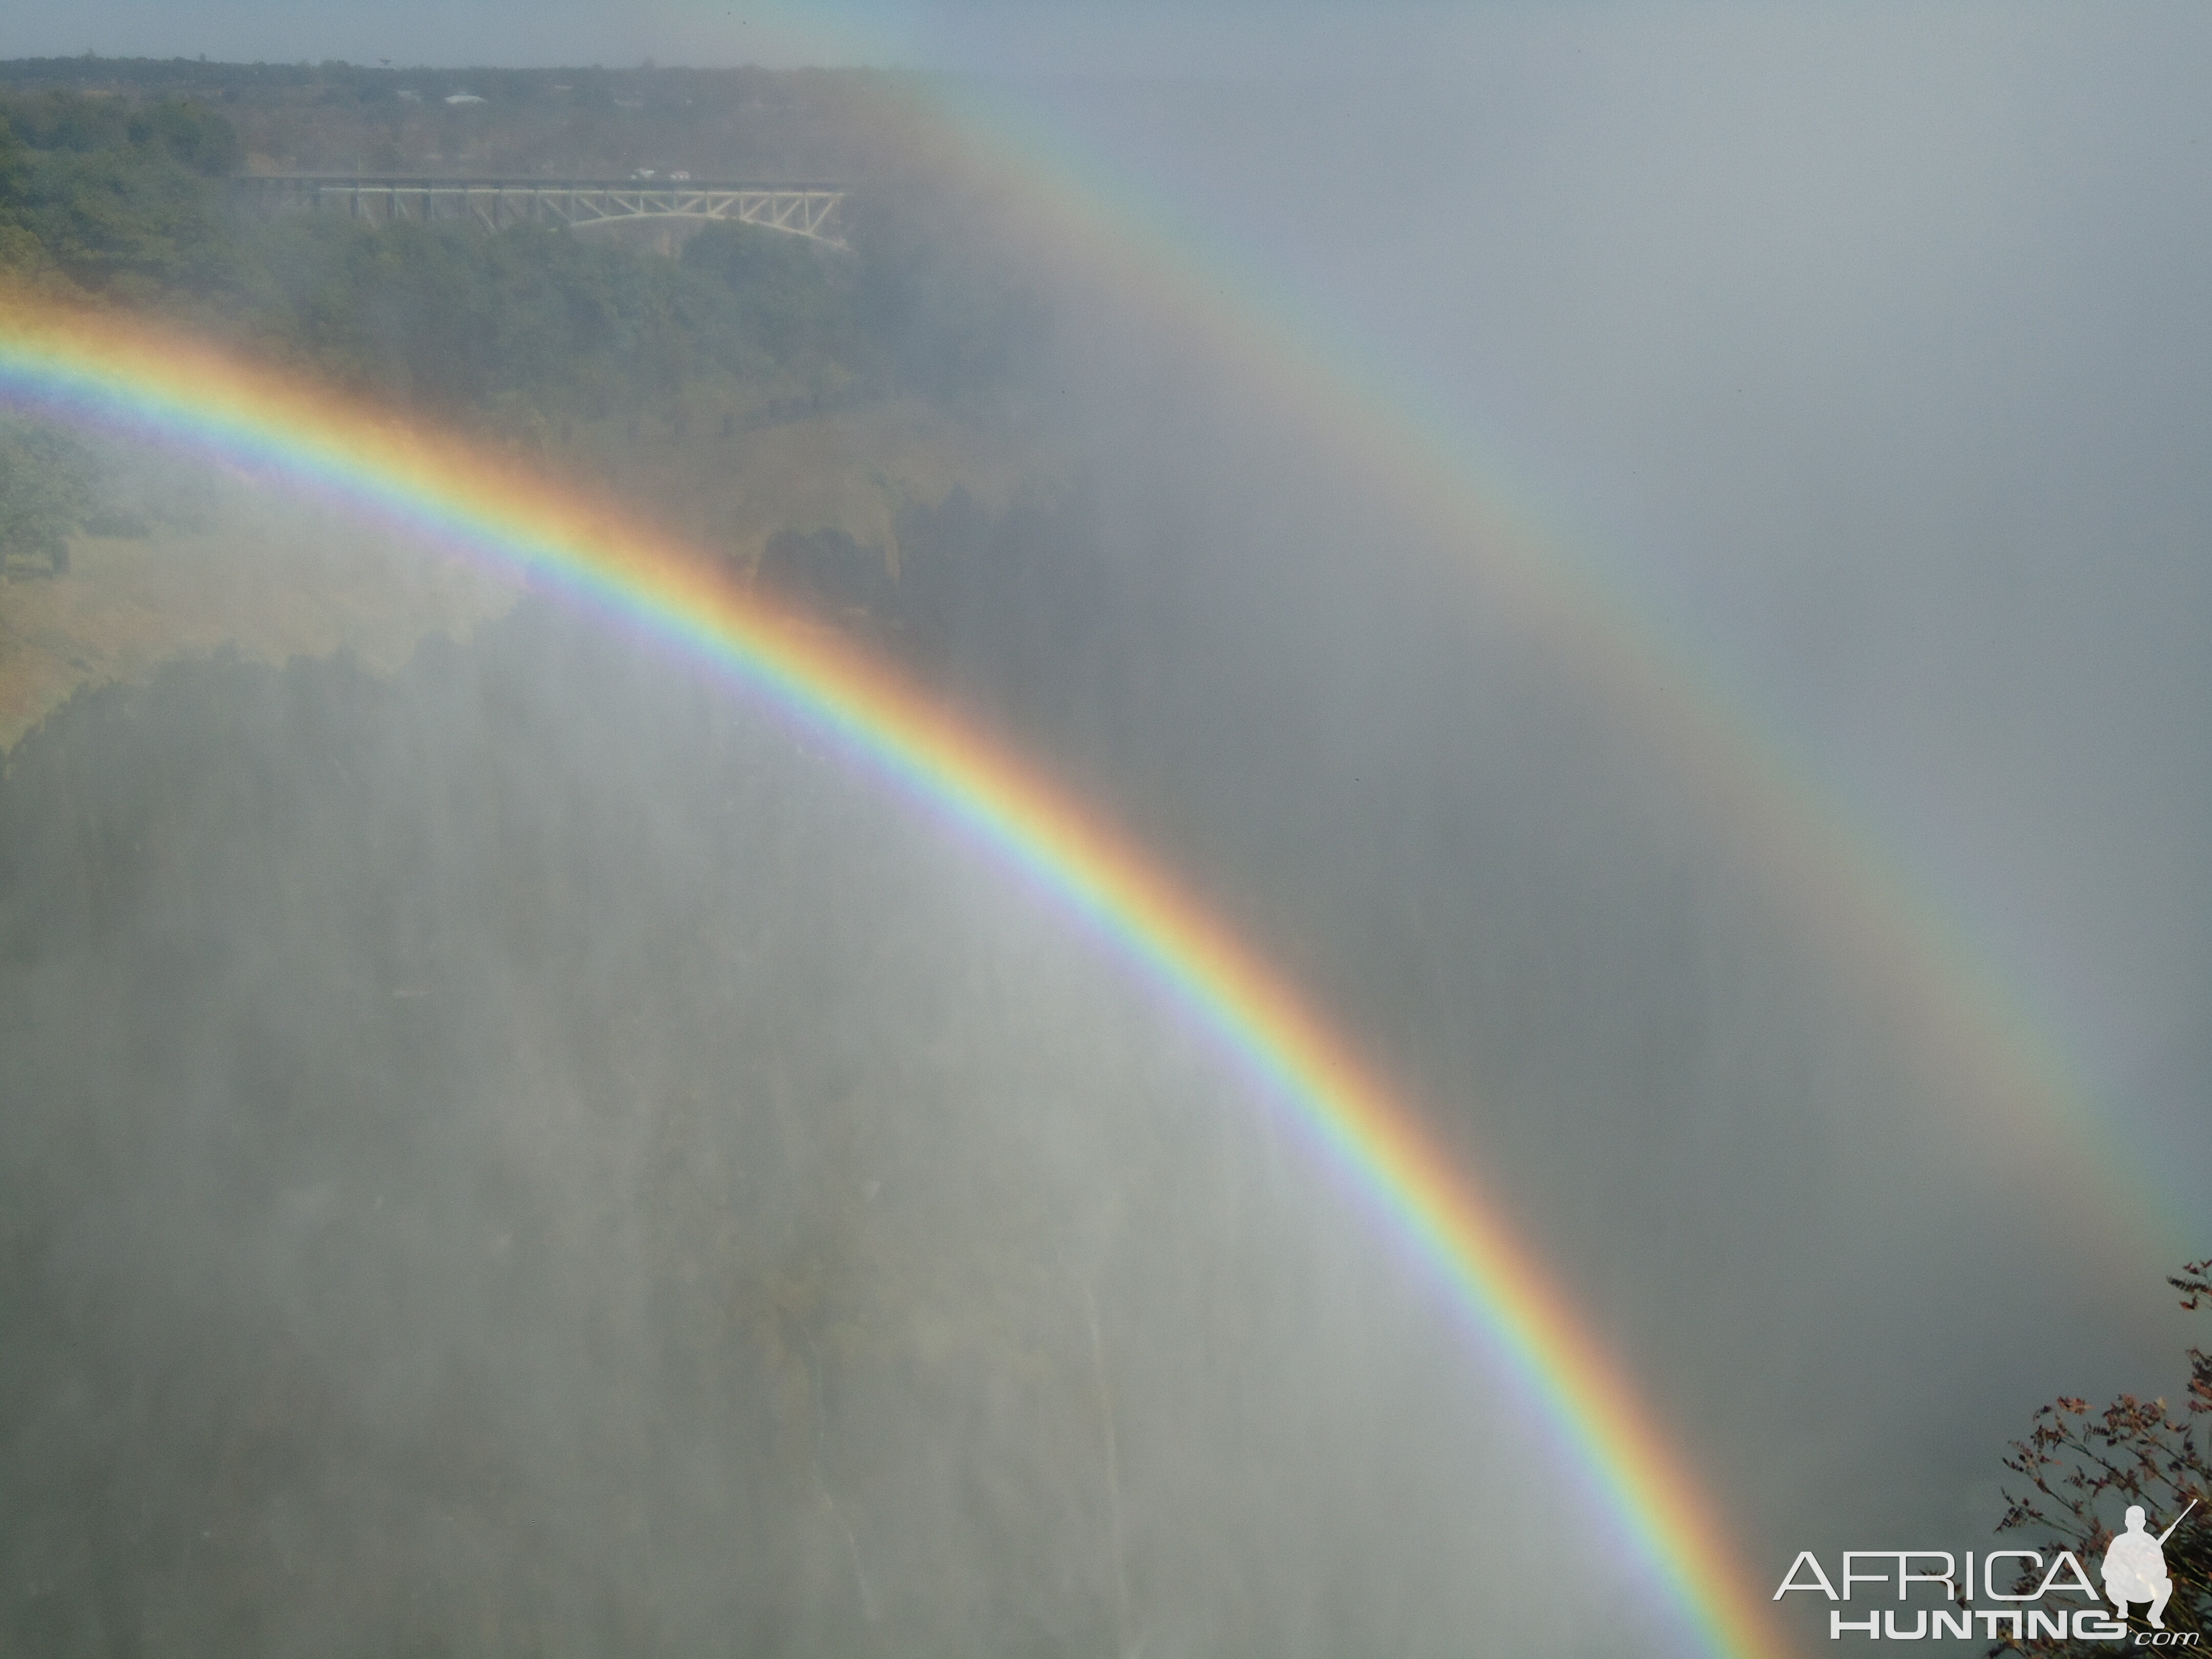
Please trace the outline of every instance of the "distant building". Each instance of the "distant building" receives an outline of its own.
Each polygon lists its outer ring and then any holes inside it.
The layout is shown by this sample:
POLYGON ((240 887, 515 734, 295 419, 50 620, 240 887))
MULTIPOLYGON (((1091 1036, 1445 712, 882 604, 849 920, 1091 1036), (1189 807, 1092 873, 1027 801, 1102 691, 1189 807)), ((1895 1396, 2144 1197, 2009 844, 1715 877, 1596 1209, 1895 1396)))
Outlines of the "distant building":
POLYGON ((669 177, 672 182, 689 182, 692 176, 689 171, 680 170, 670 173, 669 177))
POLYGON ((398 89, 396 95, 400 100, 416 103, 419 103, 422 98, 419 90, 410 88, 398 89))
POLYGON ((641 168, 634 171, 630 176, 634 180, 651 180, 657 176, 654 169, 647 168, 641 168))
POLYGON ((447 95, 443 101, 449 106, 484 105, 488 100, 482 96, 465 92, 447 95))

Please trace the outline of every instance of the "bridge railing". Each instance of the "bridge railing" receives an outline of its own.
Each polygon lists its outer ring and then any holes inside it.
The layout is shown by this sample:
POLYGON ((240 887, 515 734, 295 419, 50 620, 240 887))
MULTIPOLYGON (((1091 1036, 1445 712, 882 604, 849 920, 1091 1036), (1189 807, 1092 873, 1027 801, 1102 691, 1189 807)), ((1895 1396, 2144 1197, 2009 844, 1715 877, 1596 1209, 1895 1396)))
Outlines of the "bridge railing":
POLYGON ((397 177, 311 174, 240 176, 234 185, 246 204, 259 211, 336 210, 370 222, 471 221, 493 230, 523 223, 559 223, 579 228, 631 223, 666 230, 716 222, 748 223, 844 248, 841 210, 848 192, 842 185, 825 183, 397 177))

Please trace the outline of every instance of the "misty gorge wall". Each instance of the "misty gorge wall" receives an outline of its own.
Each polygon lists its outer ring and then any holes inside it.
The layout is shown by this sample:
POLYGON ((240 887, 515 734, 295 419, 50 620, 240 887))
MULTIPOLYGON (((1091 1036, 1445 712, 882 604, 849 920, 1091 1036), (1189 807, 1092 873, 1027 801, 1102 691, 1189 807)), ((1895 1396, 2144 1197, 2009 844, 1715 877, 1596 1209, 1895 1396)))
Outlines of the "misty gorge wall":
POLYGON ((1433 1651, 1517 1557, 1479 1538, 1516 1492, 1516 1406, 1465 1419, 1466 1358, 1201 1050, 1106 965, 836 762, 696 679, 533 605, 461 647, 434 639, 392 680, 337 658, 274 670, 220 659, 173 666, 148 688, 83 694, 15 750, 0 795, 0 1644, 28 1651, 876 1653, 1433 1651))

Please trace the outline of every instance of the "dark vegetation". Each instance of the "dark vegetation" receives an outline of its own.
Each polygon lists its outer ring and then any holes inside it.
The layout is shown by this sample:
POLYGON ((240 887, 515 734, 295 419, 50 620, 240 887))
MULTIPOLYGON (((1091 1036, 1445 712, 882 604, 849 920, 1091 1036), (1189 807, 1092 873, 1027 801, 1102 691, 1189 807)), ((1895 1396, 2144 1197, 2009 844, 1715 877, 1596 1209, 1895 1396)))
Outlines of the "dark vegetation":
POLYGON ((67 432, 48 424, 0 413, 0 567, 12 555, 42 560, 55 574, 68 569, 70 539, 99 511, 98 469, 91 452, 67 432))
MULTIPOLYGON (((2060 1550, 2071 1551, 2101 1585, 2099 1566, 2116 1533, 2115 1522, 2130 1504, 2144 1507, 2148 1530, 2154 1534, 2196 1505, 2163 1547, 2164 1562, 2175 1589, 2162 1617, 2168 1630, 2201 1632, 2212 1614, 2212 1449, 2202 1436, 2212 1410, 2212 1352, 2193 1346, 2187 1351, 2186 1399, 2178 1415, 2164 1397, 2145 1401, 2126 1395, 2096 1411, 2081 1397, 2063 1397, 2038 1411, 2029 1437, 2013 1444, 2004 1466, 2026 1484, 2019 1492, 2009 1492, 2000 1530, 2025 1533, 2048 1559, 2060 1550)), ((2021 1652, 2044 1659, 2080 1659, 2109 1651, 2108 1643, 2045 1641, 2002 1644, 1991 1653, 2021 1652)), ((2212 1260, 2191 1261, 2169 1280, 2190 1310, 2200 1310, 2212 1296, 2212 1260)), ((2132 1608, 2131 1628, 2149 1629, 2141 1606, 2132 1608)), ((2023 1593, 2037 1588, 2032 1577, 2014 1588, 2023 1593)))
POLYGON ((221 116, 191 102, 169 100, 135 107, 118 100, 53 94, 7 100, 0 113, 0 248, 13 275, 125 303, 147 303, 192 293, 215 301, 238 291, 242 264, 228 220, 222 176, 234 171, 240 159, 236 133, 221 116))

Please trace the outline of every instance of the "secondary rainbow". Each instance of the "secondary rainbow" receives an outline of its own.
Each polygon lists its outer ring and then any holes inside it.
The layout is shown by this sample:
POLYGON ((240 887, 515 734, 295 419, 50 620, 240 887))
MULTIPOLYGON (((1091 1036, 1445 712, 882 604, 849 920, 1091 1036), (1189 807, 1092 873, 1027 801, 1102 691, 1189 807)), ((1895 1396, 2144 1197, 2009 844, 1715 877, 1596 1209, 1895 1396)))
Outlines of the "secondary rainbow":
POLYGON ((1381 1081, 1285 982, 1161 870, 1102 823, 875 663, 754 603, 702 560, 518 470, 136 324, 13 298, 0 300, 0 400, 68 420, 186 447, 259 470, 566 591, 688 650, 748 691, 826 735, 1041 888, 1210 1030, 1376 1200, 1540 1398, 1709 1648, 1732 1659, 1783 1653, 1760 1598, 1743 1581, 1710 1505, 1613 1365, 1483 1197, 1381 1081))
POLYGON ((2148 1170, 2124 1168, 2069 1061, 1952 920, 1768 720, 1712 673, 1711 661, 1591 563, 1568 556, 1575 541, 1512 479, 1339 341, 1339 326, 1276 301, 1263 275, 1237 264, 1067 146, 1033 114, 967 93, 936 96, 932 131, 963 168, 1016 201, 1030 252, 1168 338, 1190 370, 1232 385, 1380 502, 1390 502, 1464 580, 1469 610, 1497 605, 1520 618, 1568 672, 1699 794, 1716 833, 1726 836, 1778 913, 1794 915, 1923 1061, 1931 1094, 1961 1109, 1930 1115, 1924 1128, 1972 1152, 1995 1180, 2093 1200, 2053 1208, 2074 1251, 2116 1275, 2154 1276, 2190 1249, 2202 1217, 2148 1170))

